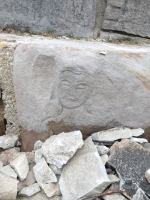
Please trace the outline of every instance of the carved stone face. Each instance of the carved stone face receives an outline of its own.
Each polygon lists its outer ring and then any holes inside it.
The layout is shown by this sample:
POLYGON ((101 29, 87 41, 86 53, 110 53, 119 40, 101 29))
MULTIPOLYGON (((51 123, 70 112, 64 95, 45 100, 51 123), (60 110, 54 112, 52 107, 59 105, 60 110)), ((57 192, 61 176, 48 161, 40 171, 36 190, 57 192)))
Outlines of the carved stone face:
POLYGON ((58 87, 58 94, 59 100, 62 106, 66 108, 72 109, 80 107, 84 102, 88 99, 91 92, 90 79, 90 75, 84 72, 77 73, 72 70, 67 70, 61 73, 60 80, 58 87))

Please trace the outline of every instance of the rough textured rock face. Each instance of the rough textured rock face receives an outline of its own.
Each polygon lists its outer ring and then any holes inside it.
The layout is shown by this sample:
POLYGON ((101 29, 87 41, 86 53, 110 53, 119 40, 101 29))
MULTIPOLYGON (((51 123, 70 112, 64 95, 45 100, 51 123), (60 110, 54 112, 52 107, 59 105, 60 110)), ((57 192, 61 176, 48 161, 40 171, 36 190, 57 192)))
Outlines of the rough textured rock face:
POLYGON ((17 195, 17 185, 18 181, 17 180, 6 176, 0 173, 0 199, 7 200, 15 200, 17 195))
POLYGON ((108 30, 119 31, 127 33, 144 37, 150 37, 150 11, 149 13, 150 1, 148 0, 108 0, 104 18, 105 18, 102 28, 105 30, 108 30))
POLYGON ((0 27, 4 27, 8 25, 12 26, 12 24, 17 26, 23 28, 23 30, 39 31, 47 31, 51 32, 56 31, 57 34, 66 34, 75 36, 80 37, 93 37, 93 30, 95 25, 96 5, 96 0, 90 1, 92 0, 85 0, 87 1, 81 0, 50 0, 46 1, 38 0, 40 1, 32 0, 34 1, 26 0, 17 1, 15 0, 6 0, 5 2, 1 1, 0 4, 0 27))
POLYGON ((117 142, 111 147, 110 152, 111 155, 108 162, 111 165, 115 168, 121 180, 121 188, 125 189, 126 192, 129 197, 133 197, 133 196, 140 187, 149 197, 150 195, 150 185, 146 179, 145 176, 145 172, 149 169, 150 163, 150 151, 149 151, 145 149, 140 145, 130 141, 126 139, 125 139, 120 142, 117 142))
POLYGON ((52 136, 43 143, 41 150, 43 155, 46 159, 47 163, 49 163, 55 165, 59 168, 60 168, 65 164, 66 164, 71 157, 76 153, 77 149, 81 148, 83 146, 82 133, 79 131, 73 131, 75 132, 63 133, 62 133, 56 136, 52 136))
POLYGON ((150 52, 149 48, 145 47, 118 46, 109 44, 107 45, 100 43, 54 40, 49 41, 37 41, 31 44, 22 44, 18 46, 15 52, 14 63, 14 82, 19 122, 22 127, 28 131, 32 130, 39 132, 48 131, 52 130, 56 134, 63 132, 67 132, 75 130, 80 130, 86 137, 92 133, 107 128, 119 126, 126 126, 136 128, 140 127, 145 129, 150 125, 150 70, 149 66, 150 60, 150 52))
POLYGON ((89 193, 90 195, 103 192, 106 187, 110 184, 110 180, 109 180, 105 169, 101 159, 98 154, 97 150, 91 139, 91 137, 89 137, 85 142, 84 146, 80 149, 77 152, 74 156, 63 168, 63 170, 59 181, 60 189, 62 194, 63 200, 71 200, 69 199, 75 200, 85 195, 88 196, 89 193))

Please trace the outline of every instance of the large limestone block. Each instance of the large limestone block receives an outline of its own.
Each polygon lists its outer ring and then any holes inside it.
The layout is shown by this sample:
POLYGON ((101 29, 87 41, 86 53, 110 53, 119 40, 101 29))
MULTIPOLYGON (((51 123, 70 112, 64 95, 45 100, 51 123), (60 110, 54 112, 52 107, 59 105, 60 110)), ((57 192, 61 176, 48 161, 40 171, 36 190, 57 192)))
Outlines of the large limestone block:
POLYGON ((76 153, 77 149, 81 148, 83 146, 82 133, 79 131, 73 131, 75 132, 64 133, 60 133, 62 134, 52 136, 44 142, 41 149, 42 153, 46 159, 48 163, 55 165, 59 168, 60 168, 65 164, 66 164, 71 157, 76 153))
POLYGON ((96 148, 90 137, 85 141, 85 142, 84 146, 80 149, 77 152, 74 156, 63 168, 63 169, 59 182, 60 188, 62 195, 62 199, 65 200, 76 200, 85 195, 92 195, 96 193, 101 193, 110 183, 110 181, 107 176, 105 168, 96 148))
POLYGON ((150 37, 150 14, 149 10, 150 6, 150 1, 148 0, 122 0, 108 0, 104 18, 105 19, 102 28, 106 30, 122 31, 123 33, 125 32, 131 34, 138 35, 144 37, 150 37))
POLYGON ((149 197, 150 195, 150 185, 146 179, 145 176, 145 172, 149 169, 150 163, 150 151, 147 150, 140 145, 127 139, 125 139, 120 142, 115 142, 113 146, 111 147, 110 151, 110 155, 108 163, 115 168, 119 176, 120 180, 120 185, 123 190, 124 188, 126 193, 129 197, 133 197, 139 188, 141 188, 149 197))
POLYGON ((135 128, 148 128, 150 124, 150 69, 149 65, 150 61, 150 51, 149 47, 125 46, 118 45, 77 41, 51 40, 46 40, 38 41, 25 44, 21 44, 16 48, 14 58, 14 86, 15 90, 19 123, 26 131, 35 131, 42 133, 52 130, 54 134, 76 130, 81 130, 85 137, 94 132, 118 126, 123 126, 135 128))
POLYGON ((2 8, 0 14, 0 27, 5 27, 8 25, 14 29, 16 25, 23 30, 34 32, 39 31, 37 32, 42 32, 55 33, 59 35, 66 34, 75 36, 80 37, 93 37, 93 30, 95 25, 96 5, 97 0, 85 0, 87 1, 81 0, 55 0, 41 1, 32 0, 34 1, 26 0, 21 0, 17 3, 16 0, 5 0, 0 2, 0 8, 2 8))
POLYGON ((3 200, 16 200, 17 192, 17 186, 18 180, 8 177, 0 173, 0 199, 3 200))

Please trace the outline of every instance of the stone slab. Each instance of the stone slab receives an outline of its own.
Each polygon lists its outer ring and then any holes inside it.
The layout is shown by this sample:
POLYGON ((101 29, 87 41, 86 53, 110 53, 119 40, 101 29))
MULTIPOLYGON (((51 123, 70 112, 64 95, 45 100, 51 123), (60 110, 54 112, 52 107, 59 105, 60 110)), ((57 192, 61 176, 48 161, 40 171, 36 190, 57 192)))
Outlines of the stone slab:
POLYGON ((119 176, 120 180, 120 184, 121 188, 125 189, 126 192, 129 197, 133 197, 133 196, 140 187, 149 197, 150 195, 150 185, 147 181, 145 177, 145 172, 149 169, 150 163, 150 151, 147 150, 140 145, 127 139, 125 139, 120 142, 115 142, 113 146, 111 147, 110 151, 110 155, 108 163, 113 166, 116 170, 119 176))
POLYGON ((110 183, 110 181, 107 176, 105 168, 101 159, 94 144, 91 139, 91 137, 89 137, 85 142, 83 147, 77 151, 77 152, 74 156, 63 168, 63 169, 59 182, 60 188, 62 195, 62 199, 65 200, 70 200, 70 199, 74 200, 78 199, 83 196, 90 195, 100 192, 102 192, 110 183))
MULTIPOLYGON (((55 134, 77 130, 81 130, 85 138, 92 133, 97 131, 120 126, 124 126, 136 128, 140 127, 144 129, 148 127, 150 123, 150 70, 149 66, 150 60, 150 47, 126 46, 80 41, 52 40, 43 40, 30 41, 20 45, 16 48, 14 58, 14 84, 17 104, 17 108, 19 123, 26 131, 24 134, 24 141, 26 133, 31 130, 37 132, 42 136, 45 130, 48 134, 51 129, 55 134), (100 53, 105 51, 105 55, 100 53)), ((27 143, 32 143, 29 139, 27 143)))
POLYGON ((103 23, 102 29, 105 30, 111 30, 135 35, 145 37, 150 37, 150 19, 149 21, 150 15, 149 9, 150 5, 150 1, 148 0, 122 0, 108 0, 104 18, 105 19, 103 23))
POLYGON ((57 35, 61 35, 65 34, 77 37, 92 37, 94 29, 95 24, 96 8, 96 0, 90 1, 92 0, 78 0, 74 1, 68 0, 51 0, 45 1, 39 0, 41 1, 32 0, 34 1, 26 0, 22 0, 18 2, 14 0, 6 0, 5 3, 2 0, 0 3, 0 27, 4 27, 8 26, 13 28, 17 27, 18 28, 22 28, 23 31, 34 32, 41 32, 56 33, 57 35))
POLYGON ((18 194, 19 196, 23 196, 28 197, 32 196, 37 193, 41 191, 40 187, 39 187, 38 183, 34 183, 33 185, 29 185, 29 186, 22 189, 18 194))

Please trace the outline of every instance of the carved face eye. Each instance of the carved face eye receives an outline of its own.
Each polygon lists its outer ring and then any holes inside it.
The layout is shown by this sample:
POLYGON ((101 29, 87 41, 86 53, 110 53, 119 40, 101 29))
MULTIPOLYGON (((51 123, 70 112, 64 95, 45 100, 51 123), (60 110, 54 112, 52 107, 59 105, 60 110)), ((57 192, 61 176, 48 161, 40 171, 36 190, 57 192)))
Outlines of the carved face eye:
POLYGON ((61 80, 60 85, 67 88, 70 87, 70 82, 66 80, 62 81, 61 80))
POLYGON ((85 89, 89 86, 85 83, 81 83, 77 85, 76 88, 77 89, 85 89))

